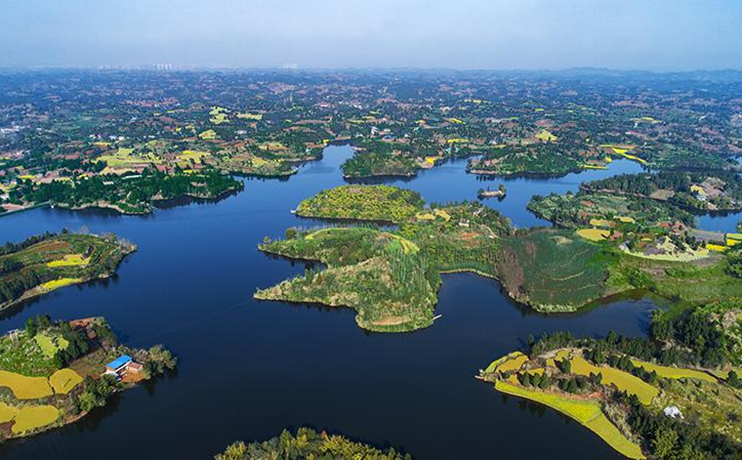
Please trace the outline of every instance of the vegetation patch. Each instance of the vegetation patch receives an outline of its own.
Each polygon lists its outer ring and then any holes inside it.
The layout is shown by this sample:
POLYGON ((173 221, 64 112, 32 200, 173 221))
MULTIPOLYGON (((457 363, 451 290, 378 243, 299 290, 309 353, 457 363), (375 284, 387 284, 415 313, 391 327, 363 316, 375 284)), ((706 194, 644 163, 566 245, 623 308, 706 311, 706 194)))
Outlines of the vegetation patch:
POLYGON ((295 458, 300 459, 339 459, 409 460, 413 458, 408 454, 403 455, 392 448, 383 450, 361 443, 352 441, 342 436, 327 434, 324 430, 320 433, 310 428, 299 428, 295 435, 285 429, 279 436, 266 441, 249 443, 237 442, 228 446, 224 452, 216 455, 215 460, 244 460, 281 459, 295 458))
POLYGON ((412 191, 384 185, 370 186, 362 186, 348 185, 322 191, 317 195, 301 202, 297 209, 297 215, 305 217, 315 217, 345 219, 379 221, 401 222, 409 219, 420 211, 424 203, 419 194, 412 191))
POLYGON ((603 256, 600 246, 586 241, 569 232, 544 230, 518 232, 515 236, 509 238, 507 244, 503 245, 504 257, 499 272, 504 287, 512 297, 537 309, 547 311, 573 311, 594 300, 601 298, 607 294, 605 282, 607 277, 608 259, 603 256))

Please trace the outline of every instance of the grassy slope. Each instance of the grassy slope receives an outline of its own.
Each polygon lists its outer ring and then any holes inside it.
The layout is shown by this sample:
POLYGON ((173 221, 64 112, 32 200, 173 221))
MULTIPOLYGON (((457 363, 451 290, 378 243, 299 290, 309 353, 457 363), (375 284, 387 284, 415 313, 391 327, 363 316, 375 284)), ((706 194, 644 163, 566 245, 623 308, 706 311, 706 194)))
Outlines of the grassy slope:
POLYGON ((512 298, 543 311, 573 311, 592 301, 608 294, 604 282, 607 277, 607 261, 602 254, 600 246, 586 241, 569 232, 546 230, 538 230, 519 234, 511 238, 503 245, 504 261, 499 271, 503 285, 512 298))

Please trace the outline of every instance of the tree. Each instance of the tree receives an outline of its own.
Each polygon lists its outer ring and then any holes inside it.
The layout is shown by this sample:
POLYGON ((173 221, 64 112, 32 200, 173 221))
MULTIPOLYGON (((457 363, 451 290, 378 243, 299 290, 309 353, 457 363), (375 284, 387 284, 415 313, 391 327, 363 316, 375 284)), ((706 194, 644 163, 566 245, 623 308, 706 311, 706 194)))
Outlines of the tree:
POLYGON ((33 317, 32 317, 27 320, 26 327, 26 332, 30 338, 36 337, 35 336, 38 330, 36 323, 33 317))
POLYGON ((652 453, 660 460, 671 459, 674 450, 678 441, 678 435, 676 431, 670 428, 661 426, 656 429, 653 440, 651 442, 652 453))

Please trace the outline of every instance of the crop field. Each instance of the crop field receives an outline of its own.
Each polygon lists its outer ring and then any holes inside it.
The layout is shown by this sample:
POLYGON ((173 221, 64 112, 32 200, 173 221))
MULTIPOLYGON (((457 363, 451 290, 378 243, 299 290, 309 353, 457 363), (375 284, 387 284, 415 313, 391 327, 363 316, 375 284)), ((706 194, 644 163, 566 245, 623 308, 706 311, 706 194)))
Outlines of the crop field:
POLYGON ((30 338, 23 330, 12 337, 7 335, 0 338, 0 368, 9 371, 31 376, 48 375, 52 373, 56 368, 54 361, 51 356, 45 354, 34 338, 30 338))
POLYGON ((581 237, 594 242, 603 241, 607 239, 610 235, 610 231, 597 228, 593 228, 587 229, 577 229, 577 234, 581 237))
POLYGON ((688 378, 700 380, 714 383, 718 382, 716 378, 704 372, 696 370, 664 366, 633 359, 631 359, 632 364, 637 367, 641 367, 650 372, 655 371, 659 377, 675 379, 688 378))
POLYGON ((25 406, 20 408, 14 418, 15 422, 12 428, 13 434, 18 434, 43 427, 52 424, 59 418, 60 414, 59 410, 55 407, 50 405, 41 405, 39 406, 25 406))
POLYGON ((0 400, 0 423, 5 423, 13 420, 13 419, 17 413, 17 409, 16 408, 5 403, 0 400))
POLYGON ((625 456, 632 459, 644 459, 645 457, 642 453, 640 446, 626 438, 610 420, 602 413, 586 423, 584 425, 603 439, 613 448, 620 453, 625 456))
POLYGON ((485 373, 488 374, 498 371, 503 372, 520 369, 523 364, 528 361, 528 357, 521 352, 515 351, 494 361, 486 368, 485 373))
POLYGON ((84 258, 82 254, 69 254, 58 260, 54 260, 47 263, 47 266, 51 268, 60 267, 67 267, 84 266, 89 264, 91 258, 84 258))
POLYGON ((415 254, 419 252, 420 248, 416 244, 409 240, 400 236, 392 234, 388 234, 393 240, 390 245, 394 244, 398 244, 402 250, 406 254, 415 254))
POLYGON ((57 371, 49 378, 49 382, 56 394, 67 394, 84 380, 78 373, 73 370, 68 368, 64 368, 57 371))
POLYGON ((60 279, 49 281, 41 284, 41 288, 46 291, 50 291, 82 282, 82 279, 76 278, 60 278, 60 279))
POLYGON ((108 167, 115 168, 125 168, 139 165, 158 164, 162 164, 162 158, 151 152, 149 152, 143 155, 133 155, 134 149, 128 148, 119 148, 114 154, 102 155, 97 158, 94 162, 104 162, 108 167))
POLYGON ((30 399, 37 399, 52 396, 53 392, 46 377, 28 377, 17 373, 0 370, 0 386, 8 387, 13 393, 16 398, 25 400, 30 399))
POLYGON ((545 392, 530 390, 522 387, 498 380, 495 384, 496 389, 503 393, 523 398, 540 403, 574 419, 587 428, 594 432, 613 448, 622 454, 633 459, 641 459, 645 458, 641 452, 640 446, 632 442, 621 433, 616 426, 611 423, 602 412, 599 401, 579 399, 545 392))
POLYGON ((536 134, 535 138, 542 141, 547 142, 553 142, 557 141, 558 137, 553 134, 549 131, 544 129, 537 134, 536 134))
MULTIPOLYGON (((627 224, 642 222, 650 226, 655 226, 663 222, 679 220, 689 225, 693 224, 694 220, 693 216, 687 212, 647 198, 631 197, 600 192, 590 192, 582 191, 577 194, 557 195, 553 194, 545 197, 534 197, 528 204, 527 208, 538 215, 563 227, 579 228, 593 221, 605 224, 611 221, 627 224)), ((597 227, 605 226, 590 224, 597 227)))
POLYGON ((207 158, 211 156, 210 152, 187 150, 185 150, 175 158, 176 160, 181 167, 186 167, 190 166, 192 162, 195 163, 202 163, 204 158, 207 158))
POLYGON ((217 138, 217 133, 213 130, 209 129, 198 134, 198 137, 202 139, 203 140, 213 140, 217 138))
POLYGON ((210 117, 210 122, 217 125, 225 123, 229 123, 229 117, 228 119, 227 109, 220 107, 212 107, 209 113, 210 117))
POLYGON ((653 285, 658 295, 670 299, 680 299, 685 302, 708 303, 742 296, 742 284, 739 279, 730 275, 725 271, 723 262, 701 266, 690 262, 677 262, 650 260, 634 257, 622 257, 616 271, 620 273, 625 273, 637 270, 655 274, 655 281, 653 285))
POLYGON ((627 153, 635 149, 635 146, 631 145, 625 145, 605 144, 601 144, 600 147, 611 151, 615 154, 626 157, 626 158, 635 159, 636 157, 631 158, 633 155, 627 155, 627 153))
POLYGON ((603 296, 606 291, 604 284, 607 275, 605 262, 600 256, 600 246, 586 241, 566 232, 544 231, 534 231, 508 239, 508 243, 503 245, 506 261, 500 269, 504 286, 513 297, 538 309, 572 311, 603 296))
POLYGON ((579 375, 589 376, 591 374, 596 374, 601 373, 603 377, 601 383, 607 385, 615 385, 619 391, 625 391, 626 393, 636 395, 644 405, 649 405, 660 392, 656 388, 640 379, 626 372, 613 368, 605 366, 596 366, 590 363, 580 356, 572 357, 571 364, 572 372, 579 375))

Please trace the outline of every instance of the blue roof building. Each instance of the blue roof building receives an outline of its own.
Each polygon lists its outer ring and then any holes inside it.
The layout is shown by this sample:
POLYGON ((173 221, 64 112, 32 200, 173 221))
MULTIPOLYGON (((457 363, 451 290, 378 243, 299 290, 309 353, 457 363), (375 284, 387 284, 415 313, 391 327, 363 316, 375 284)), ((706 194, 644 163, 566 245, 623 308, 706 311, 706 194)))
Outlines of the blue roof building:
POLYGON ((131 357, 127 355, 123 355, 112 361, 106 365, 107 370, 115 372, 116 371, 127 364, 132 361, 131 357))

